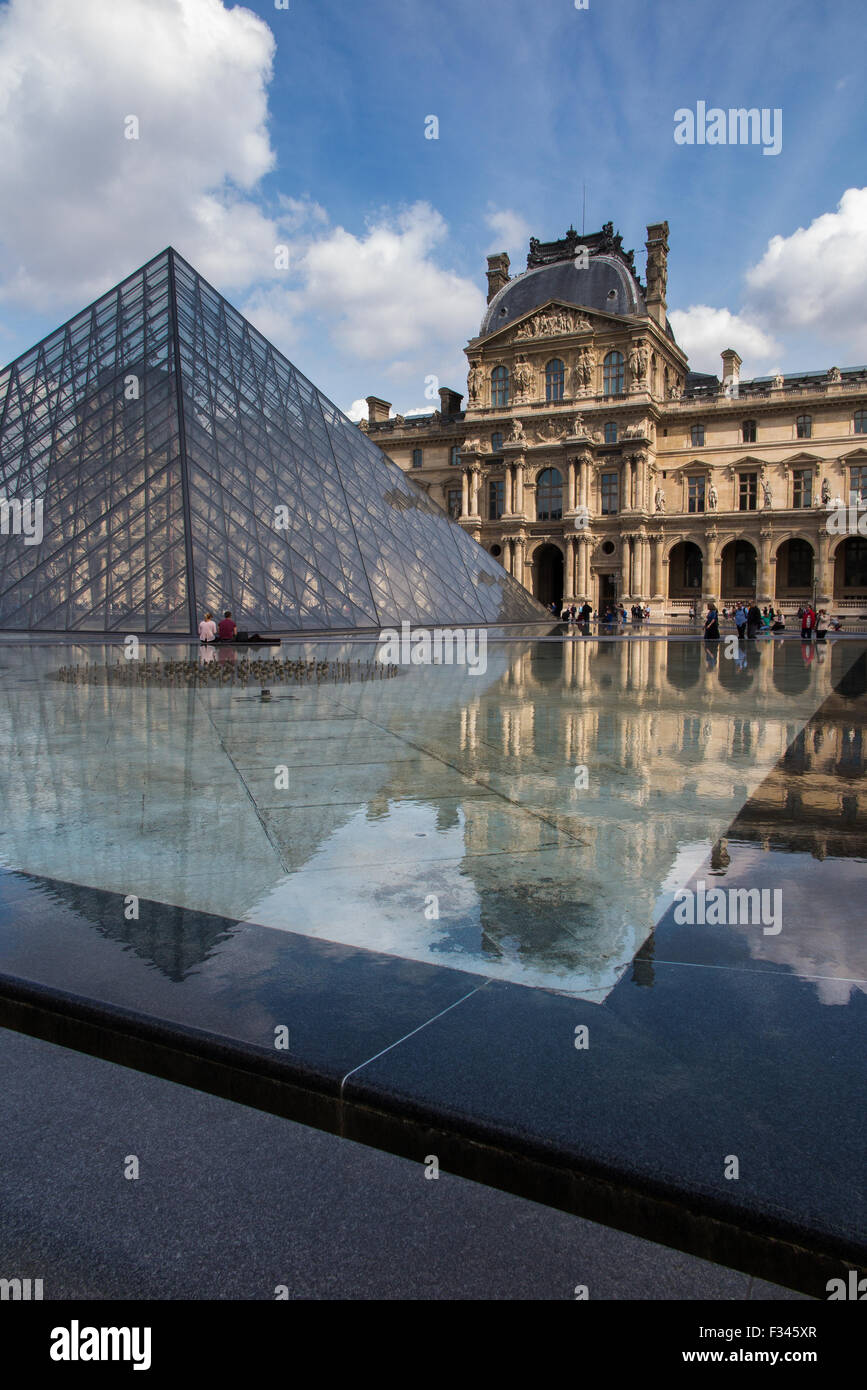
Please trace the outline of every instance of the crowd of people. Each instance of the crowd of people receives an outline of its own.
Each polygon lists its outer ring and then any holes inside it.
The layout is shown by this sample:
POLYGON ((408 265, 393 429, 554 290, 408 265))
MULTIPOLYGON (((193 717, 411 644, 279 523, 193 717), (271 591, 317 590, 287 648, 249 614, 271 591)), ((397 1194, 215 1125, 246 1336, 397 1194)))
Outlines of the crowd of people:
MULTIPOLYGON (((703 636, 709 640, 720 640, 720 622, 732 622, 739 639, 751 640, 768 633, 780 634, 786 631, 785 616, 770 603, 761 608, 754 602, 750 604, 740 604, 731 609, 725 606, 720 610, 711 602, 703 621, 703 636)), ((574 601, 568 605, 548 604, 550 613, 562 621, 588 630, 591 622, 598 623, 600 629, 623 629, 630 622, 636 627, 650 620, 650 609, 638 603, 633 604, 629 613, 620 602, 608 602, 597 611, 586 601, 580 608, 574 601)), ((828 630, 841 631, 841 621, 836 618, 830 618, 825 608, 815 608, 809 603, 798 608, 797 615, 802 641, 824 641, 828 630)), ((690 621, 698 622, 698 610, 694 605, 689 611, 690 621)))

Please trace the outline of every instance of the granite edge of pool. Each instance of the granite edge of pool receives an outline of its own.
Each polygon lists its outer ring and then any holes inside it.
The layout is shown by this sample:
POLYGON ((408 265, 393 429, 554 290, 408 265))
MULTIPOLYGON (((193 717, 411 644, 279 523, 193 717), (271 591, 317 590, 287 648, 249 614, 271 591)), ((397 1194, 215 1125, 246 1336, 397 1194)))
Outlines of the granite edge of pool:
POLYGON ((275 1055, 273 1051, 185 1025, 158 1019, 8 975, 0 975, 0 1026, 419 1162, 433 1151, 445 1171, 823 1299, 828 1281, 853 1269, 867 1275, 867 1242, 716 1196, 622 1163, 605 1163, 583 1151, 580 1143, 567 1146, 453 1110, 400 1099, 383 1086, 345 1082, 332 1070, 275 1055))

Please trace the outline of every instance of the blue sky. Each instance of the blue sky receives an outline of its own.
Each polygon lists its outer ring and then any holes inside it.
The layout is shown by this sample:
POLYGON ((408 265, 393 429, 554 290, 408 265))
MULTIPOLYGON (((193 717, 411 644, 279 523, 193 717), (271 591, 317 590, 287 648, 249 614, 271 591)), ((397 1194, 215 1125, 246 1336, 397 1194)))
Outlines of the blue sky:
POLYGON ((402 412, 431 406, 426 381, 466 389, 462 347, 482 316, 487 252, 507 248, 515 271, 524 268, 528 235, 551 240, 580 222, 586 184, 588 233, 611 219, 644 272, 645 225, 666 218, 670 226, 668 310, 695 367, 713 371, 723 346, 739 349, 747 372, 788 371, 867 362, 867 190, 863 53, 867 14, 863 0, 841 0, 830 8, 802 0, 668 0, 592 0, 585 11, 569 0, 422 3, 418 0, 304 0, 234 7, 212 0, 12 0, 0 6, 0 103, 7 133, 0 161, 0 358, 8 360, 168 243, 176 246, 344 409, 369 393, 385 396, 402 412), (782 152, 766 157, 759 146, 675 145, 674 111, 706 105, 782 109, 782 152), (137 141, 125 139, 122 122, 132 112, 141 124, 137 141), (289 269, 274 267, 274 246, 288 247, 289 269), (439 139, 425 139, 425 117, 438 117, 439 139))

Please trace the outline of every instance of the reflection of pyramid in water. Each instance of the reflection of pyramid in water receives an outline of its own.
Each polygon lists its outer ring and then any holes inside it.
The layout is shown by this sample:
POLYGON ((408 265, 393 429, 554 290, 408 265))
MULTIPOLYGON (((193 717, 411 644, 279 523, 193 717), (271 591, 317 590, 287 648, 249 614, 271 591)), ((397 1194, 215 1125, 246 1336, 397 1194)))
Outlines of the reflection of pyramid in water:
POLYGON ((545 617, 542 608, 483 550, 178 255, 169 248, 0 373, 0 497, 43 500, 43 539, 29 546, 22 535, 0 536, 0 628, 192 633, 203 610, 230 608, 241 626, 275 631, 375 628, 400 622, 439 623, 527 622, 545 617))

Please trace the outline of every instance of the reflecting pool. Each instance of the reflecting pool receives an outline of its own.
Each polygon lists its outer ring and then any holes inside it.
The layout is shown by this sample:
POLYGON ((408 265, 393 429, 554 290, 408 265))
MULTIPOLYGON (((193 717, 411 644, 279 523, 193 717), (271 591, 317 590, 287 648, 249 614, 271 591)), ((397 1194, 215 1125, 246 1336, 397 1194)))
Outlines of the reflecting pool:
MULTIPOLYGON (((201 652, 198 646, 142 644, 140 675, 118 646, 18 643, 0 648, 0 864, 11 869, 402 957, 601 1001, 631 964, 652 966, 650 934, 678 890, 701 875, 788 885, 810 882, 835 896, 863 893, 866 839, 861 714, 865 644, 850 638, 819 647, 790 639, 750 643, 733 653, 689 637, 490 641, 484 673, 443 665, 377 670, 375 643, 290 643, 259 653, 201 652), (204 657, 215 670, 196 675, 204 657)), ((749 938, 752 955, 821 977, 824 1003, 839 1002, 867 976, 862 938, 841 907, 835 926, 805 919, 799 932, 749 938)), ((181 975, 224 949, 219 933, 184 950, 181 975)), ((129 941, 147 954, 130 921, 129 941)))

